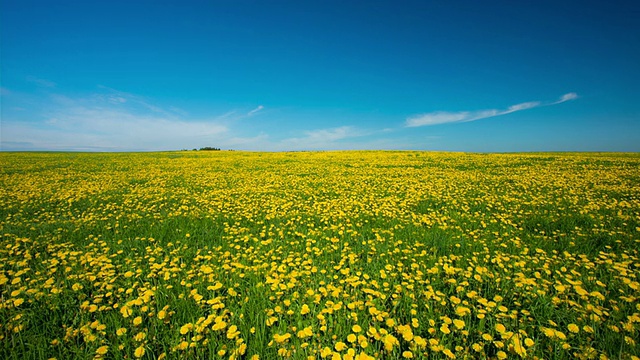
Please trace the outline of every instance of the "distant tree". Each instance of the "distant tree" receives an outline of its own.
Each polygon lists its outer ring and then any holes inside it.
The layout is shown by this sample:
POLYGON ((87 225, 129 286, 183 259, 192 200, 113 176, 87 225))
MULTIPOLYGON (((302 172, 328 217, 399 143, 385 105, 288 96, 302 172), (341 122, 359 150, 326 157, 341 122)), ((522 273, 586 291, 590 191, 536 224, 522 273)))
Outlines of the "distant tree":
POLYGON ((200 148, 199 150, 204 151, 220 151, 220 148, 210 147, 202 147, 204 148, 200 148))

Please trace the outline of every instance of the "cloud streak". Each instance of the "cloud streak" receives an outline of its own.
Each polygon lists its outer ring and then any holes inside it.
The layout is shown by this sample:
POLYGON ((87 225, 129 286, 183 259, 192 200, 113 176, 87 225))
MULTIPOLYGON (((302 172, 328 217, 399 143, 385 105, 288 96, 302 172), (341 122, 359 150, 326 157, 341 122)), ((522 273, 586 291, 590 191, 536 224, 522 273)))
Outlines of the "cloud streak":
POLYGON ((305 131, 302 133, 306 136, 300 137, 287 138, 281 141, 280 145, 282 149, 293 149, 297 150, 304 149, 325 149, 332 148, 335 143, 344 139, 363 136, 367 135, 351 126, 342 126, 340 127, 305 131))
POLYGON ((56 87, 56 83, 53 82, 49 80, 39 78, 30 75, 26 77, 27 81, 38 85, 42 87, 52 88, 56 87))
POLYGON ((43 125, 25 122, 8 122, 3 125, 3 136, 15 142, 32 145, 39 148, 62 150, 100 149, 104 151, 159 150, 189 148, 193 146, 205 146, 226 133, 228 129, 223 125, 201 121, 187 121, 148 116, 139 116, 126 111, 111 109, 98 109, 81 106, 76 107, 55 113, 55 117, 49 118, 43 125))
POLYGON ((526 102, 517 104, 510 106, 506 109, 494 109, 470 111, 449 112, 443 111, 439 111, 417 115, 407 118, 405 122, 405 127, 415 127, 430 126, 449 123, 464 122, 469 122, 492 117, 499 116, 543 106, 547 106, 554 105, 577 99, 578 95, 572 92, 561 96, 559 100, 549 103, 544 103, 537 101, 526 102))
MULTIPOLYGON (((237 110, 232 109, 208 116, 191 117, 185 110, 171 106, 161 106, 147 97, 122 91, 98 84, 96 91, 79 95, 71 96, 61 91, 40 92, 32 96, 25 96, 0 86, 0 92, 3 98, 11 98, 14 103, 38 104, 37 110, 18 112, 16 106, 8 107, 12 112, 3 111, 2 125, 0 129, 0 151, 23 151, 44 150, 67 151, 154 151, 188 149, 212 146, 227 149, 279 150, 282 145, 279 141, 272 141, 268 135, 262 131, 256 134, 234 125, 237 121, 254 116, 265 108, 262 104, 253 109, 237 110)), ((37 84, 41 79, 31 77, 30 81, 37 84)), ((38 86, 47 86, 43 83, 38 86)))
POLYGON ((578 98, 578 96, 576 93, 572 92, 564 95, 557 101, 552 104, 557 104, 562 103, 568 101, 574 100, 578 98))
POLYGON ((259 105, 259 106, 252 110, 247 113, 247 117, 248 115, 249 117, 255 114, 263 109, 264 109, 264 107, 263 105, 259 105))
POLYGON ((58 94, 50 94, 41 114, 34 114, 29 121, 8 118, 3 120, 2 133, 2 150, 31 150, 114 151, 163 150, 211 146, 222 146, 229 135, 229 127, 220 119, 189 119, 182 116, 179 109, 167 109, 157 106, 142 98, 131 94, 109 90, 107 93, 101 92, 78 98, 74 98, 58 94))

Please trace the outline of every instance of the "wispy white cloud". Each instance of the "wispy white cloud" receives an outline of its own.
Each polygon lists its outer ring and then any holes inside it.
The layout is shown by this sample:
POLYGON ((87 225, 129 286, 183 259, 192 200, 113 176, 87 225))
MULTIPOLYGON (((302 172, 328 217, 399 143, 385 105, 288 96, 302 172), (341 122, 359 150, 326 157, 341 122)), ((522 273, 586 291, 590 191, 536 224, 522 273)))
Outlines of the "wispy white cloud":
POLYGON ((30 75, 26 77, 26 81, 36 84, 40 86, 45 87, 51 88, 56 87, 56 83, 52 81, 44 79, 39 78, 30 75))
POLYGON ((271 149, 267 146, 269 137, 266 133, 261 133, 255 136, 245 137, 233 136, 235 137, 224 138, 224 145, 228 148, 253 149, 262 150, 271 149))
POLYGON ((304 141, 319 142, 331 142, 343 139, 347 137, 357 136, 357 133, 355 133, 354 128, 350 126, 344 126, 330 129, 324 129, 305 131, 306 137, 302 138, 304 141))
POLYGON ((348 138, 358 137, 366 135, 366 133, 351 126, 343 126, 341 127, 303 131, 304 136, 284 139, 280 143, 281 149, 296 150, 319 149, 327 149, 334 148, 335 143, 348 138))
POLYGON ((226 120, 233 120, 233 115, 234 115, 238 114, 236 110, 232 110, 220 115, 217 116, 213 119, 216 120, 221 120, 219 121, 226 120))
POLYGON ((578 96, 576 93, 572 92, 564 95, 557 101, 552 104, 557 104, 562 103, 568 101, 574 100, 578 98, 578 96))
POLYGON ((38 148, 78 150, 91 147, 107 150, 164 150, 186 148, 209 145, 208 139, 213 140, 224 134, 227 130, 226 126, 204 122, 178 121, 169 119, 137 116, 127 112, 110 110, 99 110, 81 107, 77 107, 66 111, 57 113, 55 117, 48 119, 45 126, 39 126, 33 123, 5 123, 3 129, 3 136, 13 141, 32 144, 38 148))
MULTIPOLYGON (((35 93, 21 99, 26 103, 38 103, 37 107, 21 113, 14 111, 7 116, 3 116, 0 150, 118 151, 144 151, 190 149, 211 146, 228 149, 265 151, 322 150, 375 147, 366 137, 377 132, 349 126, 301 130, 294 136, 283 138, 281 132, 268 133, 267 124, 255 124, 250 128, 238 122, 265 110, 264 104, 251 109, 231 109, 206 117, 193 117, 181 109, 166 105, 157 105, 153 99, 99 85, 96 90, 79 96, 66 94, 62 90, 35 93)), ((11 98, 17 97, 11 92, 11 98)))
POLYGON ((252 110, 247 113, 247 116, 251 116, 264 109, 264 107, 263 105, 259 105, 259 106, 252 110))
POLYGON ((20 150, 50 149, 55 150, 100 150, 109 151, 148 150, 164 150, 210 146, 221 146, 227 136, 229 129, 225 123, 215 119, 189 119, 183 117, 174 110, 165 109, 127 93, 114 93, 108 92, 91 94, 81 98, 74 98, 58 94, 51 95, 44 111, 39 116, 42 120, 21 121, 13 119, 3 119, 2 143, 4 151, 13 146, 20 150))
POLYGON ((150 111, 157 114, 167 117, 176 118, 178 115, 183 116, 187 115, 186 111, 175 107, 163 108, 154 104, 149 100, 142 96, 114 89, 103 85, 99 85, 98 88, 106 91, 106 93, 96 94, 92 96, 96 101, 107 101, 113 104, 122 104, 127 103, 131 104, 131 107, 136 107, 140 110, 150 111))
POLYGON ((439 111, 417 115, 407 118, 405 122, 405 127, 415 127, 428 126, 448 123, 461 122, 468 122, 492 117, 504 115, 516 112, 543 106, 553 105, 577 99, 578 95, 572 92, 564 95, 557 101, 549 103, 544 103, 537 101, 526 102, 517 104, 510 106, 506 109, 494 109, 470 111, 449 112, 443 111, 439 111))

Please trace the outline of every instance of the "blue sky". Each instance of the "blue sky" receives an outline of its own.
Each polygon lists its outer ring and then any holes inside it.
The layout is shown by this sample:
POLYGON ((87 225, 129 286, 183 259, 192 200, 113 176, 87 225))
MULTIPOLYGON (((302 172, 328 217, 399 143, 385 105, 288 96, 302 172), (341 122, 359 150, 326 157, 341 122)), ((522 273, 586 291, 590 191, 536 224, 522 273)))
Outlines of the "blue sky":
POLYGON ((139 151, 188 149, 211 146, 227 149, 267 151, 346 149, 404 149, 493 152, 510 151, 640 151, 640 3, 636 1, 313 1, 54 1, 1 0, 1 111, 1 150, 139 151))

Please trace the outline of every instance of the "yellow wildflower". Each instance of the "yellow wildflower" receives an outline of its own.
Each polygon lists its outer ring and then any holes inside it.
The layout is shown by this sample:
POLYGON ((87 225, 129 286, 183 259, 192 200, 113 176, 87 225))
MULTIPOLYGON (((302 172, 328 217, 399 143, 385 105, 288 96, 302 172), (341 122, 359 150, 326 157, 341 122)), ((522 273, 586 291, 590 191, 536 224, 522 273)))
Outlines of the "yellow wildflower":
POLYGON ((134 352, 134 356, 137 358, 138 358, 142 357, 145 353, 145 349, 143 345, 137 347, 134 352))
POLYGON ((570 332, 574 333, 578 333, 580 329, 579 328, 576 324, 570 323, 567 327, 570 332))

